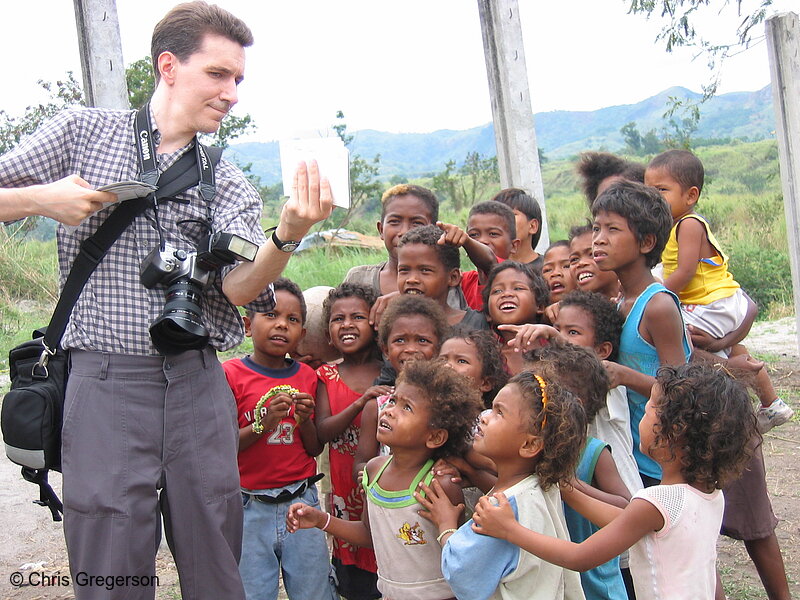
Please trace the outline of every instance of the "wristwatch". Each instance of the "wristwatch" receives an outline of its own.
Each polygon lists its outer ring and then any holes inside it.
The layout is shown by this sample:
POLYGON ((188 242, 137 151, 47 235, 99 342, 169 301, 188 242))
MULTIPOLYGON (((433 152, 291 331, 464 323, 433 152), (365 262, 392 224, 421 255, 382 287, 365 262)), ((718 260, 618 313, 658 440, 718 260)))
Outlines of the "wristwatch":
POLYGON ((280 250, 284 252, 289 253, 294 252, 300 244, 300 241, 282 241, 278 238, 276 234, 276 230, 273 230, 271 238, 276 247, 280 250))

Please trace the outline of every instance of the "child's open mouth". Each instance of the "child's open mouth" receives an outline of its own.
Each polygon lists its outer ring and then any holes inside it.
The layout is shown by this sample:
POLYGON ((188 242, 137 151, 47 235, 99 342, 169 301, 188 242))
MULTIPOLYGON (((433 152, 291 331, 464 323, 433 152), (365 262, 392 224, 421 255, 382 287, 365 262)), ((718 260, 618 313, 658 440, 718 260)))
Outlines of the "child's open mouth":
POLYGON ((414 288, 408 288, 404 290, 405 295, 406 294, 415 295, 424 295, 424 292, 418 289, 414 288))
POLYGON ((578 283, 582 283, 587 281, 593 278, 594 274, 590 272, 582 272, 577 275, 576 280, 578 283))
POLYGON ((555 281, 557 282, 552 282, 550 285, 550 290, 553 291, 560 291, 564 289, 565 289, 565 287, 563 283, 559 281, 555 281))
POLYGON ((392 429, 391 427, 385 419, 380 419, 379 422, 378 427, 380 430, 391 431, 392 429))
POLYGON ((289 339, 284 336, 274 335, 269 338, 271 342, 273 342, 281 344, 288 344, 288 340, 289 339))
POLYGON ((510 312, 515 310, 519 307, 515 302, 509 301, 502 301, 498 307, 500 311, 505 312, 510 312))
POLYGON ((347 333, 340 336, 340 341, 345 344, 350 343, 356 340, 357 338, 356 334, 351 333, 347 333))

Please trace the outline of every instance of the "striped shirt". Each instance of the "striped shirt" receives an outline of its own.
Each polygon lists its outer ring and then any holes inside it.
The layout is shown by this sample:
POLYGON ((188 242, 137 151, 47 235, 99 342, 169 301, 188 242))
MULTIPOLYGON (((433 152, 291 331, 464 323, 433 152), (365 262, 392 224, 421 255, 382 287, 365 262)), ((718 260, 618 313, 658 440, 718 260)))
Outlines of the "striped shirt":
MULTIPOLYGON (((166 287, 162 284, 148 290, 139 281, 139 271, 142 261, 159 242, 154 212, 151 206, 125 230, 89 279, 74 309, 62 342, 64 348, 137 355, 158 355, 150 340, 148 327, 163 311, 166 287)), ((78 175, 95 188, 119 181, 139 179, 139 165, 134 136, 135 112, 91 108, 65 111, 52 118, 0 159, 0 187, 12 188, 53 182, 72 174, 78 175)), ((186 220, 205 220, 210 213, 215 230, 235 233, 260 246, 267 242, 260 225, 262 202, 257 192, 237 167, 223 159, 216 168, 216 197, 207 204, 195 186, 177 197, 185 202, 169 201, 159 206, 158 215, 167 242, 178 249, 192 251, 206 232, 203 226, 186 220)), ((230 349, 243 341, 243 325, 237 310, 222 293, 221 282, 231 265, 212 275, 203 295, 203 321, 210 334, 210 346, 219 351, 230 349)), ((113 204, 93 215, 70 233, 60 225, 57 232, 60 281, 62 287, 82 241, 91 235, 114 209, 113 204)), ((259 312, 270 310, 275 302, 270 285, 247 307, 259 312)), ((188 145, 172 153, 158 155, 159 169, 163 172, 192 146, 188 145)), ((160 134, 154 132, 156 147, 160 134)))

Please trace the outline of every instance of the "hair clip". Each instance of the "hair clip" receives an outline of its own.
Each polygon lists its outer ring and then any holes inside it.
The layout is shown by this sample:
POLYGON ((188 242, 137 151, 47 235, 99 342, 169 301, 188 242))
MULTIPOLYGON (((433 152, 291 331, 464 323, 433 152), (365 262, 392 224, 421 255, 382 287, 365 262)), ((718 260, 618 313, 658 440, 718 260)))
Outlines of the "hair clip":
POLYGON ((547 396, 546 391, 547 384, 542 377, 538 375, 534 375, 539 385, 541 393, 543 409, 542 410, 543 417, 541 426, 540 431, 543 430, 546 424, 546 408, 548 400, 547 396))

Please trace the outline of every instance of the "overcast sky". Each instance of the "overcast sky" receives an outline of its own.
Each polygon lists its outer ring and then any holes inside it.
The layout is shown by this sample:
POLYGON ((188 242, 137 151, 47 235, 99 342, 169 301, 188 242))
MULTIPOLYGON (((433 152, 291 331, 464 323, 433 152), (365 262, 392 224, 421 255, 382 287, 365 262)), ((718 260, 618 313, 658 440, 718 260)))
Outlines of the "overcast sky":
MULTIPOLYGON (((344 112, 350 131, 368 128, 394 132, 426 132, 438 129, 464 129, 490 122, 491 114, 476 0, 217 0, 219 4, 245 20, 254 31, 255 45, 247 51, 246 73, 235 114, 251 113, 260 127, 255 138, 265 141, 327 129, 339 109, 344 112)), ((626 14, 629 0, 578 0, 571 2, 519 0, 533 111, 590 110, 612 105, 635 103, 676 84, 697 91, 710 76, 704 58, 693 60, 691 50, 669 54, 654 40, 663 22, 626 14)), ((5 82, 0 91, 0 108, 18 115, 27 105, 42 99, 35 81, 58 79, 71 69, 81 81, 73 3, 68 0, 28 0, 20 2, 3 2, 3 32, 0 36, 0 51, 5 58, 5 82)), ((117 0, 125 64, 148 55, 151 30, 171 4, 162 0, 117 0)), ((762 41, 748 51, 726 62, 721 92, 757 90, 770 83, 766 44, 762 41)), ((736 14, 706 14, 697 24, 716 41, 726 40, 736 29, 736 14)), ((789 10, 792 1, 775 0, 776 10, 789 10)), ((744 9, 754 5, 752 0, 742 0, 744 9)))

